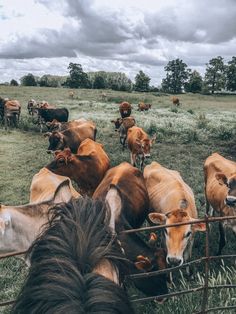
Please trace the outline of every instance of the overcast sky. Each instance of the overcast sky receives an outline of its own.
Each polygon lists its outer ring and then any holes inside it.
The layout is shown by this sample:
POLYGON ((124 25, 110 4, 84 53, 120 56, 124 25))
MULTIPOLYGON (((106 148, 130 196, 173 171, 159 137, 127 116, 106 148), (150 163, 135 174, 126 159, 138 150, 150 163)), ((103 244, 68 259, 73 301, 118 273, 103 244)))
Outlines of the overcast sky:
POLYGON ((203 74, 207 62, 213 57, 220 55, 228 61, 236 52, 236 0, 0 0, 0 82, 8 81, 13 78, 18 79, 29 72, 39 76, 50 74, 67 75, 69 62, 80 63, 85 71, 96 71, 100 70, 125 72, 132 80, 140 69, 151 77, 151 84, 160 84, 161 80, 165 75, 164 68, 167 62, 176 58, 181 58, 190 67, 198 70, 203 74))

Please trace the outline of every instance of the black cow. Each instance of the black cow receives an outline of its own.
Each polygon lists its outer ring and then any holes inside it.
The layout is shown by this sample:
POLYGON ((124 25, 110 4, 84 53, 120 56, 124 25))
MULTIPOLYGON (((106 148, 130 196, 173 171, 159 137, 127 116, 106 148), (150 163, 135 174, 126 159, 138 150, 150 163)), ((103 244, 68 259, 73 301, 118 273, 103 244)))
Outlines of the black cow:
POLYGON ((51 108, 49 109, 39 108, 37 109, 38 113, 38 122, 40 126, 40 130, 42 133, 43 125, 43 124, 47 122, 51 122, 55 119, 60 122, 67 122, 68 120, 69 112, 67 108, 57 108, 53 109, 51 108))

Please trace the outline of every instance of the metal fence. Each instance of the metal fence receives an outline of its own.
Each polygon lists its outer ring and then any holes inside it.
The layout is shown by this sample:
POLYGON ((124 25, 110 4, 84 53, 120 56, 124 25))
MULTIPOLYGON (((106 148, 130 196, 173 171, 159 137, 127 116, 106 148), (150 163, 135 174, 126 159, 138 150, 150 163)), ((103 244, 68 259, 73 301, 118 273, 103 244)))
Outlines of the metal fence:
MULTIPOLYGON (((195 314, 201 314, 206 313, 227 310, 225 311, 236 310, 236 305, 234 305, 208 308, 208 300, 209 290, 220 289, 236 289, 236 284, 227 284, 221 285, 209 286, 209 280, 210 262, 214 260, 223 259, 236 259, 236 254, 213 256, 209 256, 209 232, 210 234, 209 225, 210 223, 219 222, 236 219, 236 216, 218 217, 212 217, 210 218, 206 215, 204 219, 200 219, 190 222, 178 223, 166 225, 146 227, 141 228, 137 229, 131 229, 122 232, 127 234, 137 232, 152 231, 184 225, 190 225, 201 222, 205 222, 206 224, 205 256, 191 261, 178 266, 157 271, 150 272, 146 273, 134 274, 127 276, 132 279, 144 278, 155 276, 161 274, 167 274, 172 273, 189 266, 197 264, 204 263, 204 284, 198 287, 191 289, 165 294, 166 295, 148 297, 136 299, 132 299, 131 302, 135 303, 142 302, 147 302, 153 300, 160 300, 164 298, 167 299, 201 291, 203 292, 202 297, 201 306, 198 312, 195 312, 195 314)), ((21 252, 15 252, 7 254, 0 255, 0 260, 4 258, 21 255, 26 253, 26 251, 21 252)), ((7 306, 13 304, 16 300, 11 300, 0 303, 0 307, 7 306)))

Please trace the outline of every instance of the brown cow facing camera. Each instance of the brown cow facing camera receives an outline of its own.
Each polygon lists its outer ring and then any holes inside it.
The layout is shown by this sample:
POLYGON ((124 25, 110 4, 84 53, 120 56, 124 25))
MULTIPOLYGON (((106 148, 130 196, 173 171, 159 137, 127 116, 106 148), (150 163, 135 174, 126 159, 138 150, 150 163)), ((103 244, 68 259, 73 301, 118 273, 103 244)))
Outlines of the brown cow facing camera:
POLYGON ((130 149, 131 153, 131 163, 133 166, 137 166, 137 158, 140 159, 140 165, 141 171, 143 168, 145 159, 150 157, 150 151, 152 146, 156 139, 156 134, 150 139, 146 133, 143 129, 135 126, 133 126, 133 127, 129 129, 127 134, 128 134, 127 138, 128 144, 128 148, 130 149))
POLYGON ((131 114, 131 110, 132 108, 130 103, 126 102, 122 102, 119 107, 119 111, 122 118, 129 117, 131 114))

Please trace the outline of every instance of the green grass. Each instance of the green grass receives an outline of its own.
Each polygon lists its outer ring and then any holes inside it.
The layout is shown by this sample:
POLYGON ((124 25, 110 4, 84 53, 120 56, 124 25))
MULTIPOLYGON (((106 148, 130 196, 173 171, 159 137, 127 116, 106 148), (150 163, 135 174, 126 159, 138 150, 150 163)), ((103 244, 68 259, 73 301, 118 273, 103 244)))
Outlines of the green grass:
MULTIPOLYGON (((15 87, 0 86, 0 96, 18 99, 22 105, 22 115, 19 129, 6 131, 0 125, 0 201, 4 204, 20 204, 27 203, 29 199, 29 189, 33 175, 41 168, 50 162, 52 157, 46 153, 48 143, 27 113, 27 102, 31 97, 38 101, 45 100, 60 107, 67 107, 70 112, 70 119, 84 117, 96 122, 98 130, 98 141, 102 143, 111 160, 111 165, 114 166, 124 161, 130 161, 129 153, 127 149, 123 152, 119 143, 118 135, 110 121, 119 116, 118 102, 125 100, 130 101, 133 107, 132 114, 135 118, 138 126, 142 127, 151 135, 157 133, 157 140, 153 147, 151 161, 156 160, 166 167, 180 171, 185 181, 193 188, 200 217, 204 215, 205 207, 203 172, 203 162, 212 153, 217 151, 227 158, 236 158, 236 96, 212 96, 188 94, 179 96, 182 105, 176 110, 172 106, 171 96, 147 93, 129 93, 110 91, 106 91, 108 101, 101 102, 101 90, 75 90, 76 95, 74 100, 69 98, 69 90, 61 88, 15 87), (144 100, 152 104, 152 109, 147 112, 138 112, 137 103, 144 100)), ((0 262, 0 299, 5 300, 15 297, 18 290, 26 273, 26 269, 18 259, 13 258, 0 262)), ((200 300, 200 296, 190 296, 170 301, 163 305, 154 306, 152 301, 138 306, 137 313, 185 313, 183 309, 192 304, 192 309, 200 300)), ((221 269, 221 264, 217 262, 212 263, 212 280, 220 275, 222 280, 229 277, 235 283, 235 271, 233 274, 227 267, 234 267, 234 261, 225 261, 225 267, 221 269)), ((204 246, 205 236, 203 232, 196 235, 193 251, 193 258, 204 256, 204 246)), ((218 236, 218 229, 216 224, 211 230, 210 254, 215 254, 217 250, 218 236)), ((227 233, 228 241, 223 253, 235 253, 236 243, 230 229, 227 233)), ((173 290, 178 290, 194 283, 180 276, 173 290)), ((228 300, 224 291, 220 293, 218 299, 223 305, 228 300)), ((198 267, 197 271, 201 273, 203 267, 198 267)), ((137 294, 136 290, 130 289, 131 293, 137 294)))

